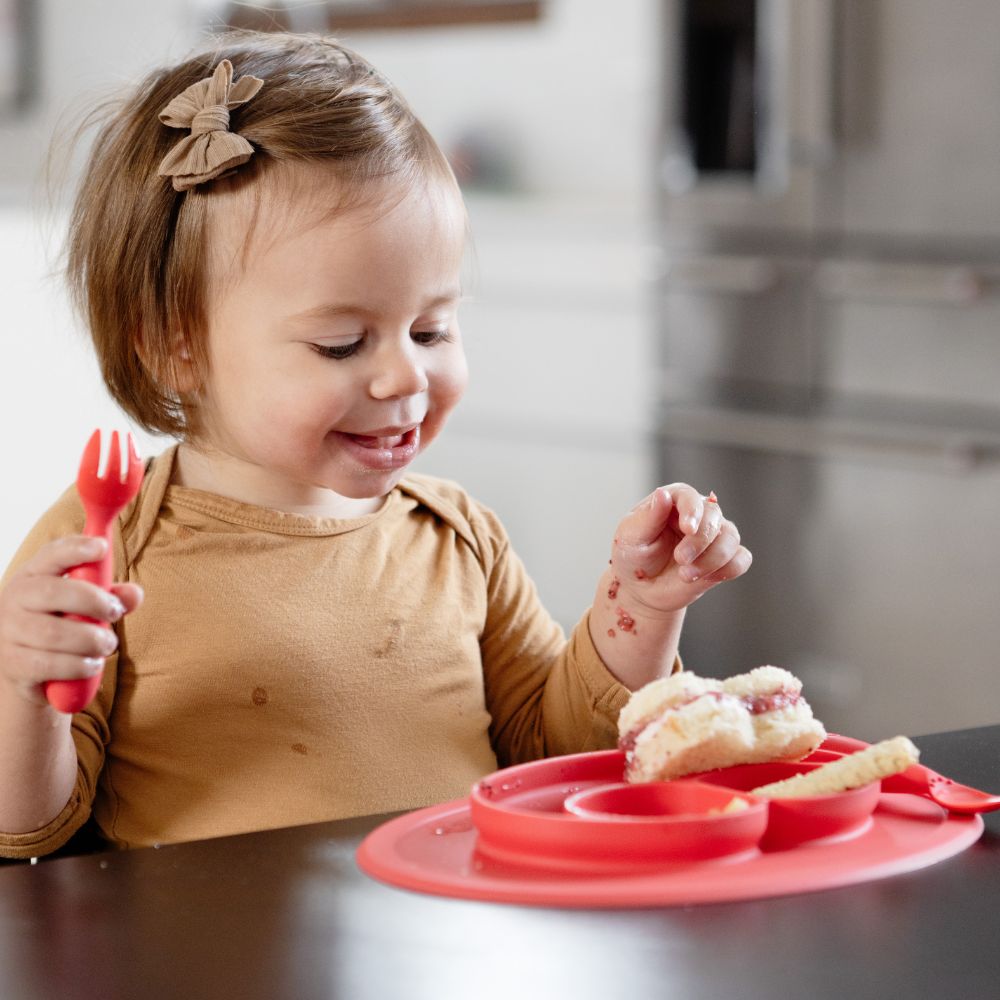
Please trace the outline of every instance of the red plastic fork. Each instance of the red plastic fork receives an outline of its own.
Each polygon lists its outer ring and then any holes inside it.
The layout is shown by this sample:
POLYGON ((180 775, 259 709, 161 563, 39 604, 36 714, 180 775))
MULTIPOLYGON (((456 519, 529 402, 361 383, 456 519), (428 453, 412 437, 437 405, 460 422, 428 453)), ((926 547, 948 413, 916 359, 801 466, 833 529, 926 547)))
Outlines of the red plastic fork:
MULTIPOLYGON (((101 560, 75 567, 67 574, 73 578, 86 580, 108 590, 112 586, 114 566, 112 543, 112 532, 117 515, 137 494, 142 483, 144 469, 131 434, 127 435, 128 455, 124 479, 122 475, 118 431, 112 431, 107 467, 103 476, 99 474, 101 451, 101 431, 94 430, 83 453, 76 482, 78 492, 86 514, 84 534, 105 537, 108 542, 107 554, 101 560)), ((43 686, 47 700, 57 710, 69 714, 80 711, 90 703, 100 686, 102 673, 92 677, 75 680, 56 680, 45 682, 43 686)), ((67 617, 99 624, 110 629, 109 623, 82 616, 71 615, 67 617)))

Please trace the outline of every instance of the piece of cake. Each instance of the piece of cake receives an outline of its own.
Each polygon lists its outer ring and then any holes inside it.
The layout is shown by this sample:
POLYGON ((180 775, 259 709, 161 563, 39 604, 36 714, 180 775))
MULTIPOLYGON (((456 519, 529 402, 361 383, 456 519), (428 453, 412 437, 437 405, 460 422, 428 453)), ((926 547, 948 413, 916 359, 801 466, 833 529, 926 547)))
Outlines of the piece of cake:
POLYGON ((741 764, 800 759, 818 747, 827 734, 801 693, 802 683, 788 671, 774 666, 765 666, 722 680, 703 678, 684 671, 653 682, 634 692, 619 716, 619 745, 626 753, 626 780, 636 783, 672 779, 683 775, 741 764))

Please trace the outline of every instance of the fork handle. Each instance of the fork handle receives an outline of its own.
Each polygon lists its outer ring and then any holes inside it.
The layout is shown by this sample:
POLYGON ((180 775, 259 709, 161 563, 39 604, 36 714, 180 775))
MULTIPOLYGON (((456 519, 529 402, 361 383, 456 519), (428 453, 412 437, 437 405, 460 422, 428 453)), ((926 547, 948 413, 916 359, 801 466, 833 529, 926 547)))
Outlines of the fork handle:
MULTIPOLYGON (((103 678, 103 670, 90 677, 70 680, 55 680, 44 682, 43 688, 46 698, 52 707, 66 714, 73 714, 83 710, 95 697, 103 678)), ((107 553, 101 560, 76 566, 66 573, 72 578, 86 580, 106 590, 110 589, 113 579, 112 531, 114 518, 94 518, 88 514, 83 533, 89 536, 104 536, 108 543, 107 553)), ((94 623, 110 629, 110 623, 79 615, 66 615, 69 619, 94 623)))

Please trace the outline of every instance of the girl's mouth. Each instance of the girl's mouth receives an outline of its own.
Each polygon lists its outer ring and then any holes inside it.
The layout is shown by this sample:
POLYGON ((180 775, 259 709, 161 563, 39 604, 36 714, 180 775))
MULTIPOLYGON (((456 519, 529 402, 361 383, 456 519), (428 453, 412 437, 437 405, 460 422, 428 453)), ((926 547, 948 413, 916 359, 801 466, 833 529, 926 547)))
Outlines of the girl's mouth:
POLYGON ((382 471, 400 468, 410 463, 416 456, 419 446, 419 424, 399 433, 371 435, 337 432, 338 436, 355 459, 368 468, 382 471))

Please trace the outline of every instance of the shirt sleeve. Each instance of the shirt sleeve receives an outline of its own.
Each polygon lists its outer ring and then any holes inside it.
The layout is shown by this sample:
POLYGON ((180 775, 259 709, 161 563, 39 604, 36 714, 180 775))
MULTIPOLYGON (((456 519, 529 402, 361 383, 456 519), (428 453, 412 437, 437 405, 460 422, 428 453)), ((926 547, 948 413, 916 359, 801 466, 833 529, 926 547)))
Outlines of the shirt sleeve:
POLYGON ((617 716, 631 694, 610 672, 597 653, 589 632, 589 609, 567 638, 542 605, 535 586, 518 556, 512 549, 503 528, 491 511, 480 509, 489 537, 479 542, 492 556, 487 565, 488 606, 486 626, 481 641, 487 707, 491 715, 491 742, 502 766, 547 756, 612 748, 617 744, 617 716))
MULTIPOLYGON (((109 736, 107 721, 113 700, 117 670, 117 653, 107 658, 99 692, 89 707, 73 717, 72 734, 76 747, 78 763, 77 777, 73 791, 63 810, 50 822, 38 830, 16 834, 0 833, 0 858, 29 858, 48 854, 65 844, 89 818, 109 736)), ((82 532, 84 524, 84 514, 75 490, 71 486, 34 526, 16 553, 0 581, 0 587, 45 544, 60 537, 82 532)), ((125 554, 118 532, 115 541, 116 564, 120 566, 125 554)))

